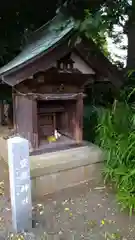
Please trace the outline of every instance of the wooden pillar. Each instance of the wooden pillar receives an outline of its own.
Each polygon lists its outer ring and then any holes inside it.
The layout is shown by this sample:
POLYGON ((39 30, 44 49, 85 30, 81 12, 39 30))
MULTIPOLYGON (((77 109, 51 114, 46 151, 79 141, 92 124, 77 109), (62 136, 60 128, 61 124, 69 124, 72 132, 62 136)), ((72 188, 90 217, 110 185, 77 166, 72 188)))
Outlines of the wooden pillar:
POLYGON ((68 117, 67 108, 66 111, 61 114, 61 130, 65 130, 63 131, 68 132, 68 117))
POLYGON ((56 129, 56 113, 54 111, 53 116, 53 134, 56 129))
POLYGON ((82 142, 83 138, 83 94, 80 93, 78 96, 76 103, 76 107, 75 120, 75 130, 74 135, 75 133, 75 139, 77 143, 78 143, 82 142))
POLYGON ((4 125, 5 124, 4 111, 4 102, 2 100, 1 107, 1 124, 4 125))
POLYGON ((13 89, 12 91, 12 96, 13 110, 13 128, 15 133, 17 133, 17 129, 16 120, 16 114, 17 102, 17 98, 15 97, 15 93, 13 89))
POLYGON ((33 130, 32 145, 33 149, 37 149, 39 146, 39 138, 38 133, 39 135, 38 130, 39 130, 38 127, 38 117, 37 106, 37 102, 36 100, 32 100, 32 124, 33 130))
POLYGON ((2 103, 0 103, 0 126, 2 123, 2 103))

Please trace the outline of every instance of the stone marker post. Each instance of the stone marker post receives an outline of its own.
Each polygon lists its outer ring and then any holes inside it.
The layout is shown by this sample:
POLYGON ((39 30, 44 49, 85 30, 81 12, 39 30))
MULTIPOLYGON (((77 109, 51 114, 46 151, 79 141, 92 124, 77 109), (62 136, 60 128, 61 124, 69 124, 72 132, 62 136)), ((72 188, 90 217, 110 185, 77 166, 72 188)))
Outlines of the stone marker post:
POLYGON ((28 140, 25 139, 17 136, 16 137, 10 138, 8 140, 8 159, 9 167, 10 189, 11 205, 12 209, 12 222, 14 230, 18 233, 18 232, 27 231, 32 228, 32 212, 31 191, 30 173, 29 154, 29 145, 28 140))

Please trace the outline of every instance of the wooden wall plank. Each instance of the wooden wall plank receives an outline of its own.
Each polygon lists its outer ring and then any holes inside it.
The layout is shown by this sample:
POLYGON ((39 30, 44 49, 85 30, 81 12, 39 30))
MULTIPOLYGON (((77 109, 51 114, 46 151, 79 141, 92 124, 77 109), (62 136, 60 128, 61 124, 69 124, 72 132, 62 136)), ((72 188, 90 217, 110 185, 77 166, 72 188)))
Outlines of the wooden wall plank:
POLYGON ((79 93, 78 98, 76 102, 76 109, 75 124, 75 139, 77 143, 80 143, 83 139, 83 98, 81 93, 80 95, 79 93))
POLYGON ((33 144, 33 111, 32 112, 33 106, 33 100, 31 99, 29 99, 21 95, 15 95, 14 98, 14 110, 15 116, 14 116, 16 131, 18 133, 23 137, 29 140, 32 146, 33 147, 34 147, 33 144))

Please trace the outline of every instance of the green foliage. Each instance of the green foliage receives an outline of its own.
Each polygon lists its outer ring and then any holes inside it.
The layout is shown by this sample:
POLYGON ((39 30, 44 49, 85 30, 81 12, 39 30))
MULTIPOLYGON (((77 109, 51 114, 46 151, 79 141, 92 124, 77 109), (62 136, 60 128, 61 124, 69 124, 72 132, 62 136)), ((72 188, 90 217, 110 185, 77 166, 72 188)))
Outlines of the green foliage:
POLYGON ((92 38, 95 43, 96 43, 99 48, 105 55, 106 56, 110 57, 108 50, 108 47, 106 37, 106 23, 102 21, 102 15, 100 11, 94 12, 94 13, 89 10, 90 9, 86 9, 85 8, 84 13, 85 16, 83 22, 81 19, 79 26, 79 31, 84 33, 88 39, 92 38))
POLYGON ((83 139, 87 141, 92 142, 94 143, 96 134, 95 130, 97 123, 97 111, 98 109, 94 106, 90 104, 85 104, 84 109, 83 127, 84 128, 83 135, 83 139))
POLYGON ((105 181, 111 180, 114 184, 117 190, 117 199, 121 204, 122 209, 128 208, 131 216, 135 207, 135 183, 134 185, 135 179, 135 126, 134 122, 135 110, 133 106, 126 101, 121 102, 115 100, 112 108, 105 109, 101 109, 98 115, 97 137, 97 141, 100 146, 106 151, 105 167, 103 172, 105 181))

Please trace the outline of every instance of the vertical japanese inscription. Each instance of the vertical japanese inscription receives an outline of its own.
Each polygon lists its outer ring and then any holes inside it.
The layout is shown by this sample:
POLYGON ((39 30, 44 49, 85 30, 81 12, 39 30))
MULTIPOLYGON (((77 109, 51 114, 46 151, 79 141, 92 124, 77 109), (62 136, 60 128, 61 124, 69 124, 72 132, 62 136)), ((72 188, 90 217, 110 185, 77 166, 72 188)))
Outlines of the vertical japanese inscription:
POLYGON ((29 155, 29 144, 27 140, 20 137, 16 137, 8 139, 8 159, 9 165, 10 187, 11 203, 12 207, 12 221, 14 229, 17 232, 24 231, 30 229, 32 226, 32 213, 31 192, 30 172, 29 155))

